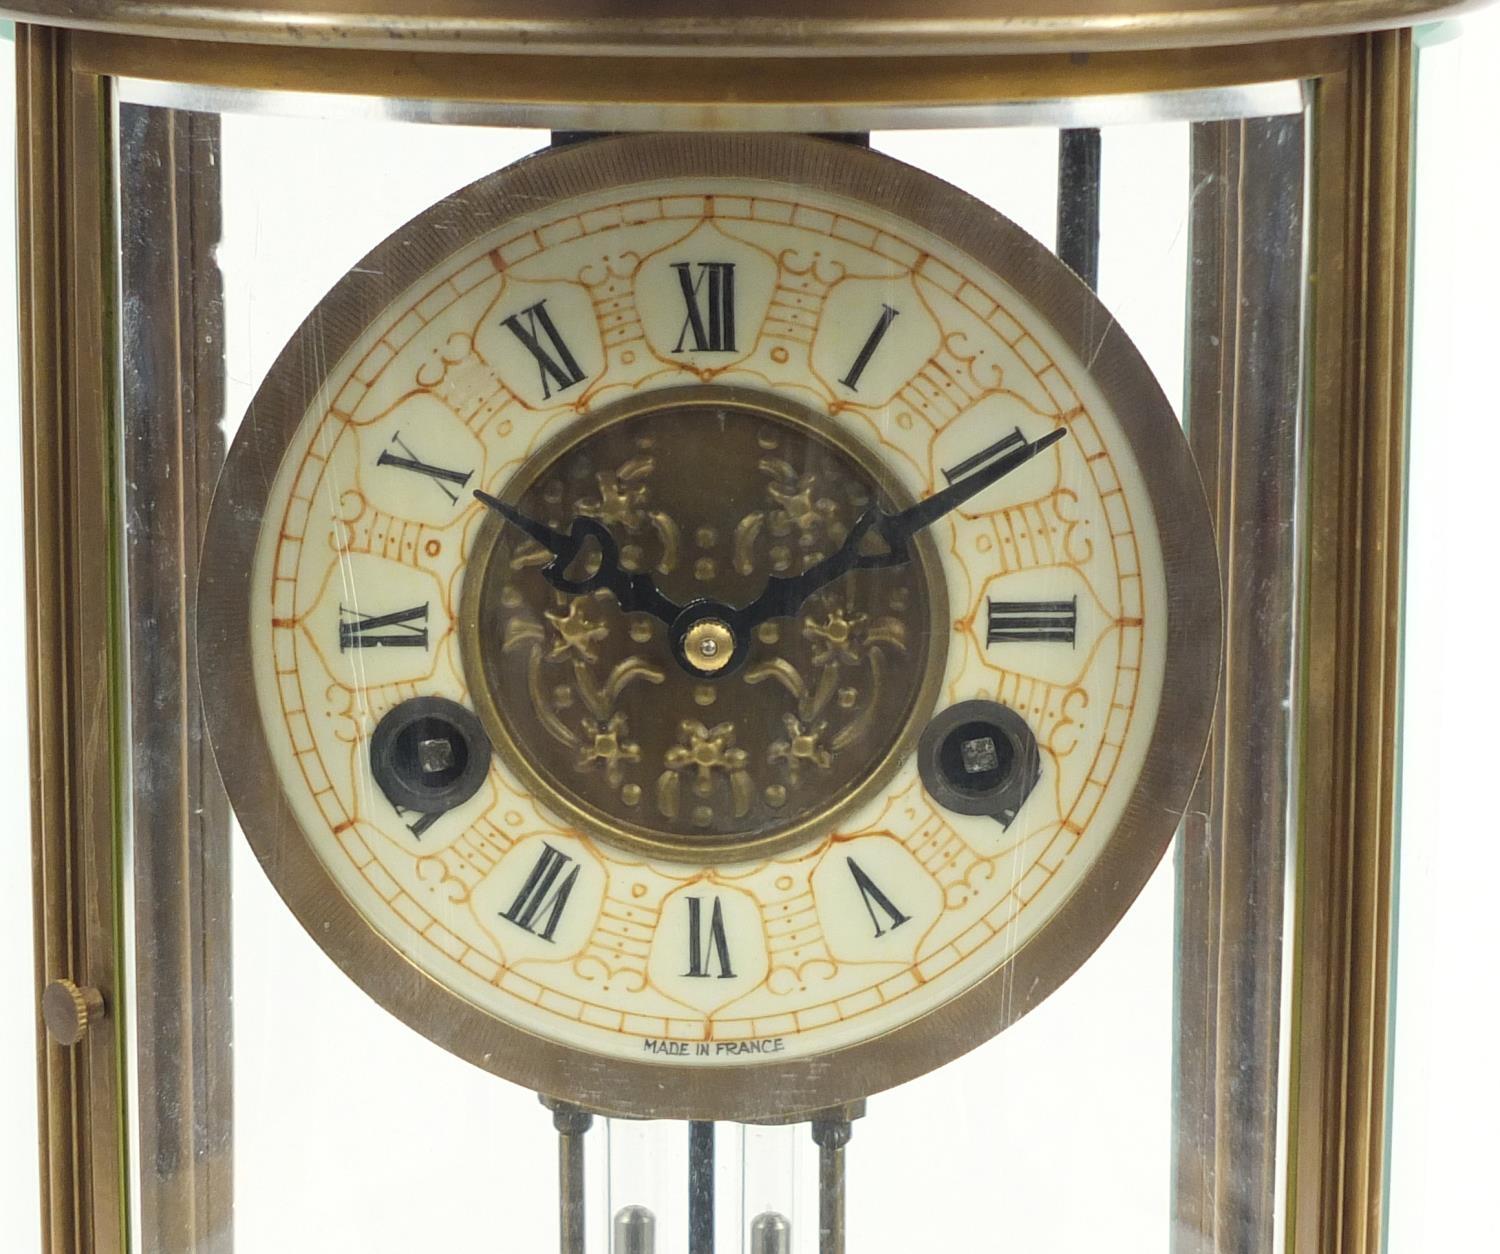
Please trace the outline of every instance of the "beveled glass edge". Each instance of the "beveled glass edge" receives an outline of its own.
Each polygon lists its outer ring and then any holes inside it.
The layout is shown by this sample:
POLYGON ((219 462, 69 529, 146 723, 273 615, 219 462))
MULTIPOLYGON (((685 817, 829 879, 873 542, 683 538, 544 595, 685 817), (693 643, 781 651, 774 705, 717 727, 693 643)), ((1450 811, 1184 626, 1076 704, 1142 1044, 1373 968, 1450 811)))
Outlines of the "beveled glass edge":
POLYGON ((819 104, 570 104, 398 98, 351 94, 264 90, 126 77, 117 80, 117 99, 122 103, 194 111, 256 116, 309 117, 364 121, 381 120, 440 125, 495 126, 590 131, 703 131, 826 132, 984 127, 1086 127, 1163 122, 1210 122, 1301 113, 1305 103, 1304 83, 1294 80, 1228 87, 961 105, 857 104, 831 106, 819 104))

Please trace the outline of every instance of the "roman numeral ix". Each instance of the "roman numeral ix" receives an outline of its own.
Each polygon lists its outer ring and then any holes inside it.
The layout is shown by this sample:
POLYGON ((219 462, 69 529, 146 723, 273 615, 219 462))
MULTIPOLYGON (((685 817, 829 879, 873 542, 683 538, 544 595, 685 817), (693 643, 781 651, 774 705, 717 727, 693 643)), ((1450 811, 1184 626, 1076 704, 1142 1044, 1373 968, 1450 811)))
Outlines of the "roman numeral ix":
POLYGON ((424 475, 433 481, 452 503, 456 504, 459 499, 459 491, 466 486, 474 471, 457 471, 436 466, 421 460, 402 439, 399 432, 392 437, 392 445, 399 449, 400 453, 393 453, 389 448, 381 452, 376 464, 383 466, 390 466, 424 475))
POLYGON ((544 399, 550 399, 553 394, 553 384, 559 393, 583 381, 585 375, 548 313, 545 299, 503 319, 503 323, 531 354, 538 365, 544 399))
POLYGON ((543 850, 511 905, 501 916, 515 925, 547 942, 551 942, 582 868, 571 858, 545 843, 543 850), (570 864, 572 869, 559 881, 570 864))
POLYGON ((987 644, 1006 642, 1062 642, 1071 645, 1075 643, 1077 616, 1077 597, 1067 601, 1041 601, 1017 602, 988 600, 987 644))
POLYGON ((700 262, 696 279, 692 277, 692 262, 673 263, 686 307, 686 315, 674 352, 681 353, 690 335, 692 352, 735 352, 735 309, 734 284, 735 264, 728 262, 700 262))
POLYGON ((847 857, 846 862, 861 896, 875 930, 874 936, 878 938, 910 921, 852 857, 847 857), (881 924, 884 915, 885 925, 881 924))
POLYGON ((340 605, 339 639, 341 652, 353 648, 386 647, 409 647, 426 649, 428 645, 428 604, 378 615, 367 615, 340 605))
POLYGON ((713 969, 716 961, 718 967, 717 978, 734 978, 724 924, 721 899, 716 896, 713 902, 706 938, 703 933, 702 916, 702 898, 688 897, 689 919, 690 964, 685 976, 693 978, 707 978, 714 974, 713 969))

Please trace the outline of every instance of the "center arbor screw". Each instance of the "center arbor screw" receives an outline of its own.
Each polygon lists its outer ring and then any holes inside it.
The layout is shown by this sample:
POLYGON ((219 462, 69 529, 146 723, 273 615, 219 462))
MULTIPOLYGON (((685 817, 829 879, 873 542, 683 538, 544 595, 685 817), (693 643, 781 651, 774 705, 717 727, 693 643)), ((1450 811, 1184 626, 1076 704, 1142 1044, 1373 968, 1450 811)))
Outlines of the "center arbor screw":
POLYGON ((694 623, 685 633, 682 640, 682 649, 687 662, 694 670, 706 674, 715 674, 730 664, 734 655, 736 642, 733 632, 728 625, 717 619, 707 618, 694 623))
POLYGON ((476 714, 460 704, 445 697, 427 696, 410 699, 394 707, 378 723, 370 743, 371 768, 376 782, 391 803, 401 809, 427 814, 442 814, 466 802, 478 791, 488 773, 492 751, 490 742, 476 714))

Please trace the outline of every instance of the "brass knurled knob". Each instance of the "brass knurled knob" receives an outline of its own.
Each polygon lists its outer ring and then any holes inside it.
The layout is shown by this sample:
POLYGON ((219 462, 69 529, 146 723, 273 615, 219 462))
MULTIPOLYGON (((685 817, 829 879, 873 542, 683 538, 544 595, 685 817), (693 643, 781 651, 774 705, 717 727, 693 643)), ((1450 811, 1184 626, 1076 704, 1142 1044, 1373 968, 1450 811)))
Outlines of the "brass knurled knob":
POLYGON ((105 1014, 105 1005, 102 993, 96 988, 79 986, 69 979, 61 978, 50 981, 42 995, 42 1014, 48 1033, 54 1041, 63 1046, 73 1046, 82 1040, 91 1025, 102 1019, 105 1014))

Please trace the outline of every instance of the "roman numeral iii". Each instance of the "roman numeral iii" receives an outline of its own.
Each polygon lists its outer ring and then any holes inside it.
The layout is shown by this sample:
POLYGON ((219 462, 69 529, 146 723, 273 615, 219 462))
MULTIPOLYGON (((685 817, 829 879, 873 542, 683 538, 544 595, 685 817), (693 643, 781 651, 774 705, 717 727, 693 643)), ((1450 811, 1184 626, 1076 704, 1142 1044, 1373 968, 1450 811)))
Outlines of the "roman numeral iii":
POLYGON ((687 897, 689 912, 689 969, 684 975, 693 978, 707 978, 714 975, 717 965, 717 978, 725 979, 734 977, 724 923, 721 899, 716 896, 713 902, 706 936, 703 927, 702 897, 687 897))
POLYGON ((339 639, 341 652, 352 648, 393 647, 428 648, 428 604, 378 615, 367 615, 340 605, 339 639))
POLYGON ((585 375, 546 309, 545 299, 503 319, 503 323, 530 353, 538 365, 544 399, 550 399, 554 390, 562 392, 583 381, 585 375))
POLYGON ((988 601, 987 644, 1034 641, 1075 644, 1078 602, 1075 597, 1067 601, 988 601))
POLYGON ((582 868, 571 858, 549 845, 545 846, 511 905, 501 916, 519 928, 551 943, 582 868))
POLYGON ((686 307, 686 315, 674 352, 681 353, 691 335, 691 352, 735 352, 735 305, 734 286, 735 264, 727 262, 697 262, 697 278, 692 277, 693 263, 673 263, 686 307))

